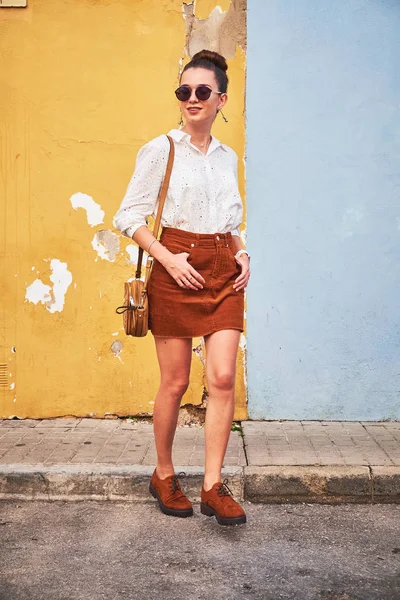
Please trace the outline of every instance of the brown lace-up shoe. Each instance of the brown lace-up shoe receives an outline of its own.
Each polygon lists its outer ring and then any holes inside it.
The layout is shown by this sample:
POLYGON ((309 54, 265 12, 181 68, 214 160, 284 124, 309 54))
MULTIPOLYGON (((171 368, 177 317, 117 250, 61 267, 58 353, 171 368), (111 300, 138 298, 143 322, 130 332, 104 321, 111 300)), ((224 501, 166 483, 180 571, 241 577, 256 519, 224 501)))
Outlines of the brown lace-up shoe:
POLYGON ((227 479, 223 483, 217 482, 213 486, 209 491, 205 491, 203 486, 201 493, 201 513, 207 516, 215 516, 217 521, 221 525, 234 525, 246 522, 246 515, 243 509, 234 499, 231 491, 227 485, 227 479))
POLYGON ((164 479, 160 479, 157 474, 155 469, 152 476, 149 488, 150 493, 158 500, 159 506, 163 513, 171 516, 182 517, 188 517, 193 515, 193 508, 191 503, 181 490, 177 475, 171 475, 164 479))

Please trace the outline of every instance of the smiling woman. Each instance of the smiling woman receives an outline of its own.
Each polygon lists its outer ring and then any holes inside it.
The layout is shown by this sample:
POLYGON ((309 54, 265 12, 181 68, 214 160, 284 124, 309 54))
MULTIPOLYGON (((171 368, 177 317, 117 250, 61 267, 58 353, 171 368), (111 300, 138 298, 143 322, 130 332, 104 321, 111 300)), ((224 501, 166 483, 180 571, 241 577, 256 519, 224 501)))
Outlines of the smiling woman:
POLYGON ((174 92, 180 103, 183 127, 169 131, 175 147, 175 159, 161 220, 163 229, 160 240, 156 240, 147 227, 147 216, 156 214, 158 206, 158 192, 164 176, 169 152, 169 140, 164 134, 149 142, 139 151, 135 170, 120 208, 114 219, 115 226, 153 256, 155 261, 148 285, 149 311, 149 326, 154 336, 161 377, 161 384, 156 398, 153 416, 157 461, 149 491, 156 497, 163 513, 184 518, 193 514, 192 504, 182 492, 172 462, 172 449, 181 399, 188 386, 191 361, 193 337, 204 336, 206 349, 206 374, 209 393, 205 425, 206 454, 204 483, 201 492, 201 512, 208 516, 215 516, 221 525, 245 523, 247 515, 233 498, 226 484, 221 482, 221 471, 233 419, 236 359, 244 318, 244 291, 249 279, 249 257, 242 247, 238 229, 242 221, 243 209, 237 181, 237 154, 210 134, 216 117, 227 102, 227 64, 225 58, 214 52, 203 50, 195 55, 183 70, 179 88, 174 92))

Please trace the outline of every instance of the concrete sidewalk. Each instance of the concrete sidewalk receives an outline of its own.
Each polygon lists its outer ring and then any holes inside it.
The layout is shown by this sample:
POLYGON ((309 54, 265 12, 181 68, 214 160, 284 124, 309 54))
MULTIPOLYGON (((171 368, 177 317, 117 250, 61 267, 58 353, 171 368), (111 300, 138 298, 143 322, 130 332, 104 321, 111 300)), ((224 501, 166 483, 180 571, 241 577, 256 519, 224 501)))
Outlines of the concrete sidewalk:
MULTIPOLYGON (((327 503, 350 502, 368 503, 381 502, 400 502, 400 422, 248 421, 244 421, 239 431, 232 430, 224 464, 224 474, 229 480, 229 485, 238 499, 261 503, 278 502, 316 502, 327 503)), ((42 420, 0 420, 0 499, 60 499, 71 500, 96 499, 142 501, 153 501, 148 493, 148 484, 156 459, 152 424, 118 419, 114 420, 61 418, 42 420)), ((174 461, 176 472, 185 471, 181 485, 193 501, 198 501, 204 464, 204 431, 200 426, 178 427, 174 445, 174 461)))

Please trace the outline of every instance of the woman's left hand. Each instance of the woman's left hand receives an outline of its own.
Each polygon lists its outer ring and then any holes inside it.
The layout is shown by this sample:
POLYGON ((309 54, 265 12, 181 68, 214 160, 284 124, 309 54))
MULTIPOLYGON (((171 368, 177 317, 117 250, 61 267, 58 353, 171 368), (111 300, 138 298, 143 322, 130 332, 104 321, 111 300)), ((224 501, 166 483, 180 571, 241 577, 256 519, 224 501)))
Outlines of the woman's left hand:
POLYGON ((250 276, 250 263, 249 258, 247 254, 243 253, 237 258, 235 257, 236 262, 241 266, 241 273, 236 279, 233 287, 235 291, 239 291, 247 286, 250 276))

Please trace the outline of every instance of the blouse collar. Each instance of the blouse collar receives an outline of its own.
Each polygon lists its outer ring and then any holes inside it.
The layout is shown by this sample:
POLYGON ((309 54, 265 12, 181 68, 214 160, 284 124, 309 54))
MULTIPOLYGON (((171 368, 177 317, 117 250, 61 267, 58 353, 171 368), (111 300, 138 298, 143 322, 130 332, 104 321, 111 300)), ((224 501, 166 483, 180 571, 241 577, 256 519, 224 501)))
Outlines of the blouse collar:
MULTIPOLYGON (((173 129, 168 133, 176 142, 180 143, 183 139, 190 144, 194 148, 200 152, 200 150, 194 146, 191 142, 191 138, 189 134, 179 129, 173 129)), ((206 155, 208 155, 220 146, 224 151, 227 151, 225 145, 221 143, 218 139, 211 135, 211 142, 206 155)))

